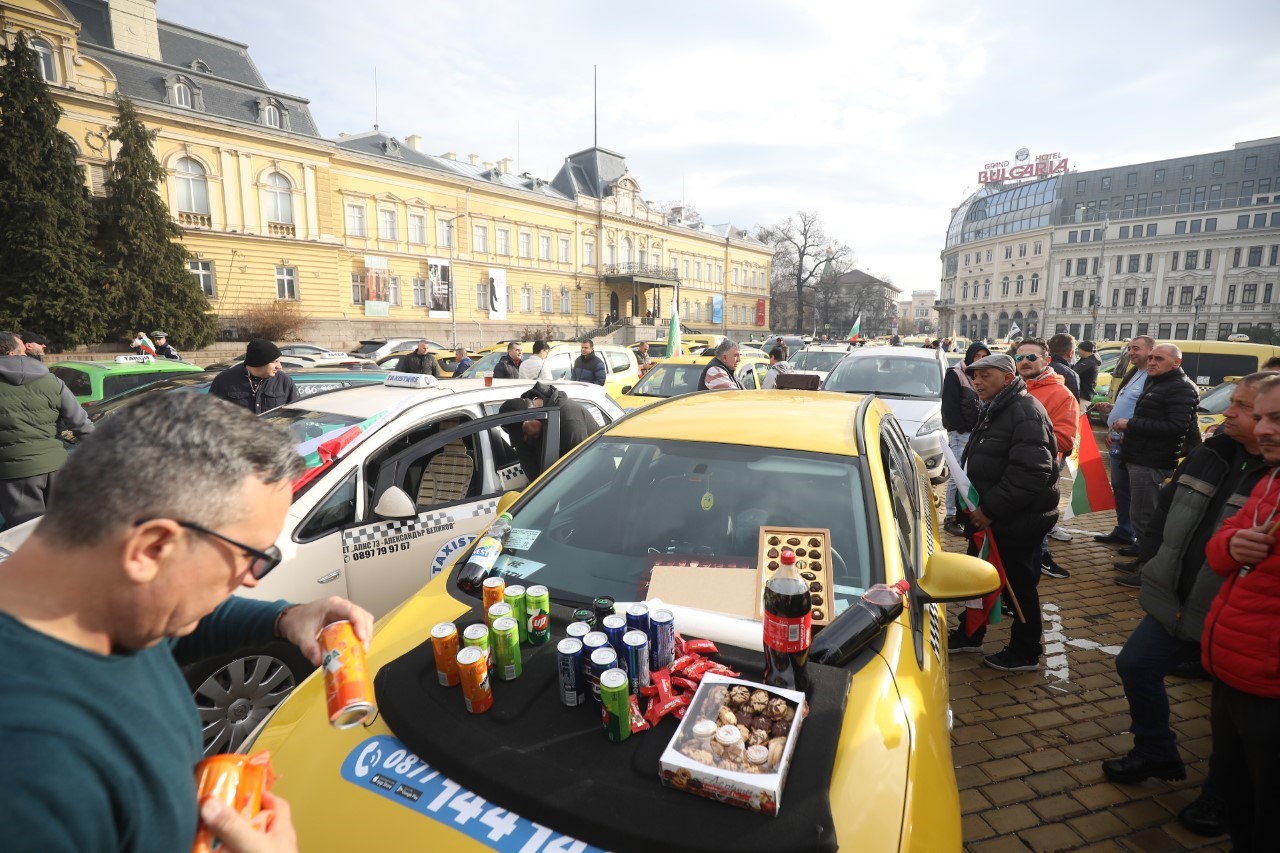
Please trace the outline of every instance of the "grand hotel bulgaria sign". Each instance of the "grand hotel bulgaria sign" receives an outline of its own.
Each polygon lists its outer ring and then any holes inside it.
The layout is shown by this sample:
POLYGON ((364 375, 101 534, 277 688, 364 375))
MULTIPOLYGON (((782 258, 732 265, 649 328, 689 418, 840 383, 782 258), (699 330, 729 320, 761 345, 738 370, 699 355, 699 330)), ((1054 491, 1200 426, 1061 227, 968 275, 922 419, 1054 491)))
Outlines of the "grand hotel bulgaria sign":
POLYGON ((979 173, 979 182, 983 184, 1030 178, 1039 178, 1068 172, 1068 159, 1056 152, 1038 155, 1033 159, 1026 148, 1017 151, 1013 162, 1006 160, 987 163, 979 173))

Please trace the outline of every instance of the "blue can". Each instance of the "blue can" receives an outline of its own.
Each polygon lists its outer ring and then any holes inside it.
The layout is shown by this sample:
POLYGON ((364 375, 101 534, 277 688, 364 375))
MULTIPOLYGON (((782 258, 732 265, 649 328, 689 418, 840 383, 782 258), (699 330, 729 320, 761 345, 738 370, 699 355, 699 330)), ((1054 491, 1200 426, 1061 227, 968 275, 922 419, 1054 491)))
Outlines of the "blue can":
POLYGON ((628 607, 626 614, 626 622, 629 630, 636 630, 648 633, 650 622, 648 606, 642 603, 638 603, 628 607))
POLYGON ((566 629, 566 635, 580 640, 593 631, 593 629, 589 623, 581 621, 570 623, 566 629))
POLYGON ((588 658, 594 650, 609 645, 608 637, 601 631, 591 631, 584 635, 581 639, 584 646, 584 653, 588 658))
POLYGON ((669 667, 674 663, 675 642, 675 629, 674 616, 671 611, 663 609, 654 611, 650 614, 650 627, 649 631, 650 645, 650 670, 654 671, 669 667))
POLYGON ((623 635, 627 632, 626 618, 620 615, 609 615, 602 620, 602 630, 608 638, 609 643, 618 654, 620 661, 625 659, 625 649, 623 645, 623 635))
POLYGON ((623 639, 626 655, 623 659, 626 664, 631 693, 638 695, 641 687, 648 686, 650 681, 649 670, 649 641, 648 636, 645 632, 637 630, 627 631, 623 639))
POLYGON ((587 666, 587 680, 589 684, 592 698, 596 705, 600 708, 600 676, 607 670, 619 667, 619 657, 611 647, 605 646, 592 651, 587 666))
POLYGON ((560 699, 563 705, 575 707, 585 703, 585 681, 582 669, 583 653, 583 645, 579 639, 570 637, 561 640, 557 645, 557 653, 560 699))

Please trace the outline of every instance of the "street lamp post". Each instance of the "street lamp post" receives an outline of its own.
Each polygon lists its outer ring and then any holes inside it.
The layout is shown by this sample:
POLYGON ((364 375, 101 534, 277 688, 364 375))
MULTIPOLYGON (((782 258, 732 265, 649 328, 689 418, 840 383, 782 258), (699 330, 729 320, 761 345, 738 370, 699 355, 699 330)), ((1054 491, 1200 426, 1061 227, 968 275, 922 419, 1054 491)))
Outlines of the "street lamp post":
POLYGON ((1200 323, 1201 312, 1206 303, 1205 295, 1202 293, 1195 298, 1194 303, 1195 320, 1191 336, 1192 340, 1196 340, 1200 323))

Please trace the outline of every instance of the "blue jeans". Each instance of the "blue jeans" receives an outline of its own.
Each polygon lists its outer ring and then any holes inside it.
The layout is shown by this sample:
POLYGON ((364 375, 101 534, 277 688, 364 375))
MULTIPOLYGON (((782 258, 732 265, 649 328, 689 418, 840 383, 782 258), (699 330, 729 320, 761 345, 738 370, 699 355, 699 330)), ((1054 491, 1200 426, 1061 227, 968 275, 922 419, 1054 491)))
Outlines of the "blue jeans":
POLYGON ((1170 708, 1164 680, 1173 665, 1187 656, 1193 643, 1175 638, 1154 617, 1147 615, 1136 627, 1116 659, 1116 669, 1122 680, 1131 716, 1130 730, 1134 737, 1134 752, 1156 760, 1176 760, 1180 758, 1176 745, 1176 736, 1169 724, 1170 708))
POLYGON ((1134 530, 1130 517, 1130 498, 1129 477, 1127 468, 1120 460, 1120 443, 1114 443, 1109 451, 1111 482, 1116 505, 1116 524, 1112 532, 1115 535, 1124 537, 1132 541, 1136 538, 1134 530))
MULTIPOLYGON (((962 433, 951 431, 948 434, 948 444, 958 462, 960 460, 967 445, 970 433, 962 433)), ((954 517, 957 513, 957 490, 954 477, 948 477, 946 492, 946 513, 948 517, 954 517)))

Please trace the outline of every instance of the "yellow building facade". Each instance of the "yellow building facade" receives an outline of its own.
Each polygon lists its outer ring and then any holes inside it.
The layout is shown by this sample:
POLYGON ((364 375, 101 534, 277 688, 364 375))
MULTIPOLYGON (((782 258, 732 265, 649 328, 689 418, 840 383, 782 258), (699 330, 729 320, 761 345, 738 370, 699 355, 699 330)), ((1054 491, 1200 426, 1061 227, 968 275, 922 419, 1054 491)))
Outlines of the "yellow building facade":
POLYGON ((60 124, 78 145, 91 192, 102 194, 114 153, 106 137, 114 121, 114 95, 127 95, 156 136, 155 151, 168 173, 164 194, 191 255, 191 267, 230 336, 243 313, 279 302, 293 303, 310 320, 302 334, 337 346, 370 337, 418 335, 473 346, 536 331, 571 339, 605 327, 625 340, 661 336, 674 299, 687 327, 746 339, 767 331, 770 249, 741 227, 686 222, 679 208, 661 212, 644 201, 623 156, 598 146, 570 155, 560 173, 548 179, 512 173, 509 159, 483 163, 476 155, 428 154, 416 135, 399 140, 378 131, 321 138, 304 99, 270 90, 249 59, 247 46, 157 19, 154 0, 18 0, 0 3, 0 31, 9 44, 25 33, 64 115, 60 124))

